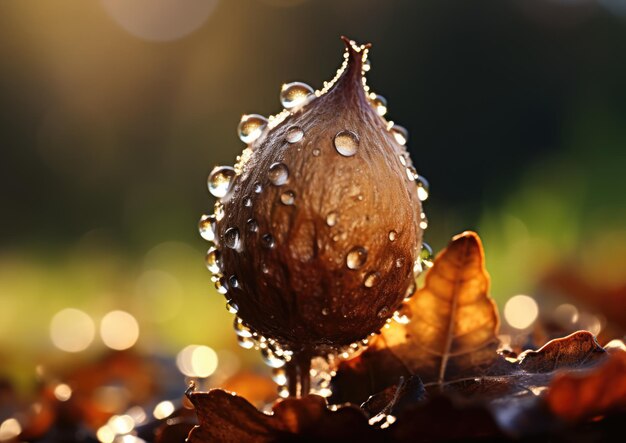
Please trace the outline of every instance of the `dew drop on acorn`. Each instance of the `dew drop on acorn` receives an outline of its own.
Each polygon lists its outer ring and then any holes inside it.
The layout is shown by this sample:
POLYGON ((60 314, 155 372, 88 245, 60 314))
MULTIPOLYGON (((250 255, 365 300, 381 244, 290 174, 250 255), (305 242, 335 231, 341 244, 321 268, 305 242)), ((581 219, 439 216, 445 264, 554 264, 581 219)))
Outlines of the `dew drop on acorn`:
POLYGON ((234 249, 238 249, 240 245, 240 234, 239 229, 235 227, 231 227, 226 230, 224 234, 224 245, 229 248, 234 249))
POLYGON ((272 184, 276 186, 280 186, 284 185, 287 181, 289 177, 289 171, 286 165, 280 162, 276 162, 271 165, 268 173, 269 179, 272 184))
POLYGON ((393 313, 393 320, 394 320, 398 323, 404 325, 408 324, 410 321, 410 317, 406 314, 400 310, 393 313))
POLYGON ((397 232, 394 230, 390 230, 392 231, 389 231, 388 237, 391 242, 395 241, 397 237, 397 232))
POLYGON ((358 136, 353 132, 348 130, 344 130, 337 133, 334 138, 334 145, 338 153, 345 157, 349 157, 354 156, 357 152, 359 144, 359 140, 358 136))
POLYGON ((235 275, 231 275, 229 278, 228 283, 229 281, 229 286, 232 288, 238 288, 239 286, 239 282, 236 276, 235 275))
POLYGON ((255 346, 255 342, 252 338, 239 335, 238 334, 237 339, 239 346, 243 348, 244 349, 251 349, 255 346))
POLYGON ((246 228, 248 232, 254 233, 258 231, 258 224, 256 220, 251 218, 252 219, 248 219, 246 223, 246 228))
POLYGON ((244 198, 243 203, 245 207, 252 207, 252 200, 249 196, 244 198))
POLYGON ((405 146, 408 141, 409 134, 407 129, 403 127, 398 125, 394 125, 391 130, 392 133, 397 143, 403 146, 405 146))
POLYGON ((253 142, 260 137, 267 126, 268 120, 263 116, 256 114, 252 114, 248 115, 243 115, 238 127, 238 135, 242 142, 249 144, 253 142))
POLYGON ((336 225, 337 221, 337 213, 335 212, 331 212, 327 215, 326 220, 326 224, 330 227, 332 227, 336 225))
POLYGON ((389 314, 389 309, 387 306, 383 306, 377 313, 377 317, 382 319, 383 318, 387 317, 389 314))
POLYGON ((203 214, 200 219, 198 225, 199 232, 202 238, 207 241, 214 242, 215 240, 216 220, 214 214, 203 214))
POLYGON ((288 129, 286 133, 285 138, 288 143, 292 144, 296 143, 300 141, 304 138, 304 132, 300 127, 296 126, 293 126, 288 129))
POLYGON ((416 169, 411 165, 407 165, 406 170, 406 174, 409 181, 415 181, 418 175, 416 169))
POLYGON ((421 212, 420 217, 420 221, 419 225, 422 230, 424 230, 428 228, 428 219, 425 213, 423 212, 421 212))
POLYGON ((229 193, 232 188, 236 174, 234 168, 227 166, 218 166, 213 169, 210 174, 208 180, 208 188, 210 193, 217 198, 223 198, 229 193))
POLYGON ((312 150, 312 155, 316 157, 319 157, 320 153, 321 153, 320 150, 321 149, 315 148, 312 150))
POLYGON ((267 365, 273 368, 280 368, 285 365, 285 361, 276 356, 274 352, 267 348, 263 348, 261 351, 263 359, 267 365))
POLYGON ((237 336, 250 338, 252 337, 252 333, 249 327, 247 327, 239 317, 235 317, 235 319, 233 323, 233 327, 237 336))
POLYGON ((358 269, 364 265, 367 259, 367 251, 364 247, 360 246, 356 246, 349 251, 346 257, 346 264, 348 268, 354 270, 358 269))
POLYGON ((419 256, 419 260, 421 263, 423 269, 428 269, 432 267, 433 263, 433 251, 431 247, 426 243, 422 243, 422 247, 419 256))
POLYGON ((282 203, 287 206, 294 205, 295 201, 295 193, 292 191, 286 191, 281 194, 280 198, 282 203))
POLYGON ((376 95, 378 94, 370 93, 369 98, 370 102, 378 114, 380 116, 384 116, 387 112, 387 100, 383 97, 380 95, 376 95))
POLYGON ((208 250, 206 257, 206 265, 208 270, 214 274, 218 274, 221 270, 220 255, 220 251, 213 247, 208 250))
POLYGON ((226 304, 226 309, 229 313, 233 314, 237 314, 237 313, 239 309, 236 303, 231 300, 228 300, 226 304))
POLYGON ((273 236, 270 234, 265 234, 261 237, 262 245, 265 247, 270 249, 275 247, 275 240, 273 236))
POLYGON ((258 182, 255 182, 253 186, 254 186, 254 192, 257 194, 261 194, 263 189, 262 184, 258 182))
POLYGON ((416 289, 416 285, 414 281, 412 281, 408 287, 405 293, 405 300, 409 299, 411 297, 415 294, 416 289))
POLYGON ((425 177, 421 176, 422 175, 417 175, 416 180, 418 188, 417 190, 417 194, 420 201, 424 201, 428 198, 429 194, 429 184, 425 177))
POLYGON ((215 287, 218 293, 222 294, 223 295, 227 293, 228 292, 228 288, 227 284, 226 279, 225 277, 220 277, 215 283, 215 287))
POLYGON ((368 288, 372 287, 377 283, 379 275, 377 272, 369 272, 365 277, 364 282, 364 286, 368 288))
POLYGON ((281 104, 285 109, 290 110, 307 103, 307 101, 314 97, 314 91, 312 87, 307 84, 300 82, 291 82, 293 83, 284 84, 281 89, 280 96, 280 100, 281 104))

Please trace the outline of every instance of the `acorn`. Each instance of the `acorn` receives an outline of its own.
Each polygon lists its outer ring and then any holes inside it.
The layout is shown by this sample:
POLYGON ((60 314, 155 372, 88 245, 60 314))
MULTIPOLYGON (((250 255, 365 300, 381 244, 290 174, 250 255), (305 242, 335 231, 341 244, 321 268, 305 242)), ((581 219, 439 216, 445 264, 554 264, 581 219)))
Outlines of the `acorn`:
POLYGON ((283 85, 280 96, 284 111, 268 119, 256 114, 243 116, 238 129, 240 139, 247 144, 234 167, 217 167, 209 174, 209 190, 217 199, 214 214, 202 216, 199 229, 204 238, 215 243, 207 255, 207 265, 213 273, 216 287, 228 299, 228 309, 237 314, 235 327, 244 347, 257 347, 270 353, 270 365, 300 352, 312 356, 353 344, 380 330, 415 288, 415 275, 421 268, 420 253, 426 220, 421 203, 428 195, 428 184, 416 171, 405 147, 408 135, 405 129, 384 118, 388 106, 384 98, 371 92, 365 80, 365 72, 369 70, 368 52, 371 45, 359 45, 344 37, 346 45, 343 64, 335 78, 318 91, 301 82, 283 85))

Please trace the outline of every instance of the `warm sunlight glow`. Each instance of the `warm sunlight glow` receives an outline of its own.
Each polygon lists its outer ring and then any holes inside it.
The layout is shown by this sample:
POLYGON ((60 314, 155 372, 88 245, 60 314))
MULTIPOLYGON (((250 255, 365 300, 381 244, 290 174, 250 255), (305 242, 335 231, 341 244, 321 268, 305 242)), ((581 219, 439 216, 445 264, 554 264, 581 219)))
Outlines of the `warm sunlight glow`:
POLYGON ((177 366, 182 373, 189 377, 198 377, 202 378, 207 377, 213 374, 217 368, 218 364, 218 357, 215 351, 211 348, 207 346, 193 345, 189 345, 179 352, 176 360, 177 366))
POLYGON ((539 311, 536 301, 532 298, 526 295, 516 295, 508 300, 504 308, 504 317, 508 324, 517 329, 526 329, 537 319, 539 311))
POLYGON ((137 320, 130 314, 126 312, 117 310, 119 311, 112 311, 105 315, 102 320, 100 326, 100 335, 105 345, 112 349, 119 350, 127 349, 133 346, 136 342, 139 336, 139 326, 137 320))
POLYGON ((93 341, 95 334, 95 325, 92 319, 84 312, 80 310, 72 308, 67 308, 55 314, 50 323, 50 336, 53 343, 57 348, 67 352, 79 352, 85 350, 93 341))

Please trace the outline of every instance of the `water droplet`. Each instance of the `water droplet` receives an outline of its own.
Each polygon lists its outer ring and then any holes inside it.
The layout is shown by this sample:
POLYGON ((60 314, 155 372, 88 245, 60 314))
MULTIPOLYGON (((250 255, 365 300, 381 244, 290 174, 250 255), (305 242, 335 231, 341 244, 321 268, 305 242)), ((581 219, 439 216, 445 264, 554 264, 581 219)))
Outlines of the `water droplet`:
POLYGON ((263 188, 261 184, 262 183, 256 182, 254 184, 254 191, 257 195, 258 194, 262 193, 263 188))
POLYGON ((401 268, 404 264, 404 258, 402 257, 395 259, 395 265, 397 268, 401 268))
POLYGON ((236 174, 234 168, 227 166, 218 166, 212 170, 208 178, 208 188, 210 193, 217 198, 223 198, 229 193, 232 188, 236 174))
POLYGON ((320 154, 320 149, 316 148, 315 147, 312 151, 312 155, 316 157, 318 157, 320 154))
POLYGON ((417 194, 420 201, 424 201, 428 198, 429 194, 429 184, 425 177, 416 174, 416 179, 418 188, 417 189, 417 194))
POLYGON ((245 207, 252 207, 252 199, 248 196, 244 198, 243 203, 245 207))
POLYGON ((238 135, 242 142, 249 144, 259 138, 267 126, 268 120, 263 116, 256 114, 251 114, 249 115, 243 115, 238 127, 238 135))
POLYGON ((285 365, 285 361, 277 356, 271 349, 267 348, 263 348, 261 351, 262 356, 264 360, 267 365, 273 368, 280 368, 285 365))
POLYGON ((282 193, 280 197, 281 202, 285 205, 293 205, 295 202, 295 194, 294 192, 289 190, 282 193))
POLYGON ((404 154, 399 154, 398 157, 399 160, 402 165, 406 167, 407 163, 407 162, 406 158, 404 154))
POLYGON ((239 229, 235 227, 231 227, 226 230, 224 234, 224 244, 229 248, 234 249, 238 249, 240 245, 240 236, 239 229))
POLYGON ((288 129, 286 133, 285 138, 288 143, 292 144, 296 143, 300 141, 304 138, 304 132, 300 127, 296 126, 293 126, 288 129))
POLYGON ((409 299, 411 297, 415 294, 416 289, 416 285, 414 281, 412 280, 407 288, 406 292, 405 293, 405 300, 409 299))
POLYGON ((280 94, 280 100, 281 104, 284 108, 289 110, 305 104, 309 100, 314 97, 314 91, 312 87, 302 82, 291 82, 293 83, 283 84, 280 94))
POLYGON ((285 386, 287 383, 287 374, 285 370, 280 368, 275 368, 272 374, 272 378, 275 383, 279 386, 285 386))
POLYGON ((433 251, 431 247, 426 243, 422 243, 422 248, 420 252, 419 259, 421 263, 423 269, 428 269, 432 267, 433 263, 433 251))
POLYGON ((368 288, 370 288, 374 286, 377 282, 380 275, 376 272, 369 272, 365 277, 364 282, 364 286, 368 288))
POLYGON ((366 72, 370 71, 371 67, 371 64, 369 60, 370 59, 366 60, 365 60, 362 65, 362 69, 365 73, 366 72))
POLYGON ((239 287, 239 283, 237 278, 235 275, 231 275, 229 278, 229 286, 232 288, 237 288, 239 287))
POLYGON ((214 213, 216 221, 218 221, 222 220, 225 214, 224 211, 224 205, 218 200, 215 205, 214 208, 214 213))
POLYGON ((359 138, 353 131, 343 130, 336 134, 334 140, 334 145, 338 153, 344 156, 349 157, 355 155, 357 151, 359 144, 359 138))
POLYGON ((236 303, 235 304, 232 300, 228 300, 226 304, 226 309, 229 313, 233 314, 237 314, 237 313, 239 309, 236 303))
POLYGON ((401 310, 394 312, 393 316, 393 320, 394 320, 398 323, 404 325, 408 324, 410 321, 410 317, 405 313, 401 312, 401 310))
POLYGON ((406 168, 406 174, 409 181, 414 181, 417 177, 418 175, 416 170, 413 166, 409 165, 406 168))
POLYGON ((275 244, 275 242, 274 237, 270 234, 264 234, 261 239, 263 246, 267 248, 274 248, 275 244))
POLYGON ((239 346, 245 349, 252 349, 255 345, 255 341, 251 338, 238 335, 237 339, 239 346))
POLYGON ((387 100, 383 97, 379 95, 372 93, 369 96, 369 98, 370 102, 378 114, 378 115, 383 116, 387 113, 387 100))
POLYGON ((394 125, 391 130, 392 133, 397 143, 403 146, 407 144, 409 134, 408 133, 407 129, 403 127, 398 125, 394 125))
POLYGON ((218 293, 219 293, 223 295, 227 293, 228 291, 228 286, 225 277, 220 277, 215 283, 215 287, 218 293))
POLYGON ((329 227, 332 227, 336 225, 337 221, 337 215, 335 212, 331 212, 327 215, 326 220, 326 222, 329 227))
POLYGON ((330 311, 328 308, 323 308, 321 312, 323 313, 321 314, 325 316, 329 315, 330 311))
POLYGON ((258 231, 258 224, 256 220, 254 219, 248 219, 246 223, 246 225, 248 232, 254 233, 258 231))
POLYGON ((206 265, 208 270, 214 274, 218 274, 221 270, 220 251, 213 247, 208 250, 206 257, 206 265))
POLYGON ((397 236, 397 232, 395 230, 391 230, 388 235, 389 240, 392 242, 396 240, 397 236))
POLYGON ((428 220, 425 213, 423 212, 421 212, 420 217, 420 222, 419 224, 420 228, 424 230, 427 229, 428 225, 428 220))
POLYGON ((389 309, 387 306, 383 306, 377 313, 377 317, 382 319, 383 318, 387 317, 389 314, 389 309))
POLYGON ((198 225, 199 232, 202 238, 207 241, 214 242, 215 240, 216 219, 213 214, 203 214, 200 219, 198 225))
POLYGON ((233 324, 234 329, 237 335, 237 336, 244 337, 248 337, 248 338, 252 337, 252 333, 249 327, 247 327, 239 317, 236 317, 233 324))
POLYGON ((261 263, 261 269, 262 273, 267 274, 269 274, 269 268, 266 263, 261 263))
POLYGON ((367 259, 367 251, 364 247, 360 246, 356 246, 350 250, 346 257, 346 263, 348 268, 354 270, 358 269, 364 265, 367 259))
POLYGON ((272 184, 276 186, 280 186, 284 185, 287 181, 289 177, 289 172, 287 167, 285 164, 277 162, 272 164, 269 169, 269 179, 272 184))

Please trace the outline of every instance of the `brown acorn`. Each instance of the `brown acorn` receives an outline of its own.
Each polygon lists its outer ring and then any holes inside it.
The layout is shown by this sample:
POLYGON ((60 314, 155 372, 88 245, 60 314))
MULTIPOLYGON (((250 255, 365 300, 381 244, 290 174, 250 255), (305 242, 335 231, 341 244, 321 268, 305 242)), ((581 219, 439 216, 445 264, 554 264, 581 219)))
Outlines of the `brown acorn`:
POLYGON ((302 82, 283 85, 280 102, 288 109, 268 120, 258 115, 244 115, 239 127, 240 138, 248 144, 234 168, 220 167, 214 169, 209 179, 209 189, 218 199, 214 215, 203 216, 200 223, 202 236, 216 243, 207 258, 207 264, 214 273, 217 288, 229 301, 229 308, 237 314, 236 325, 243 343, 276 342, 284 349, 316 355, 317 350, 350 345, 379 330, 414 290, 414 273, 419 270, 423 228, 427 225, 420 202, 428 195, 427 183, 416 172, 405 148, 407 132, 383 117, 386 110, 385 100, 369 91, 363 75, 369 68, 367 57, 369 45, 357 45, 346 38, 345 60, 335 79, 316 92, 302 82))

